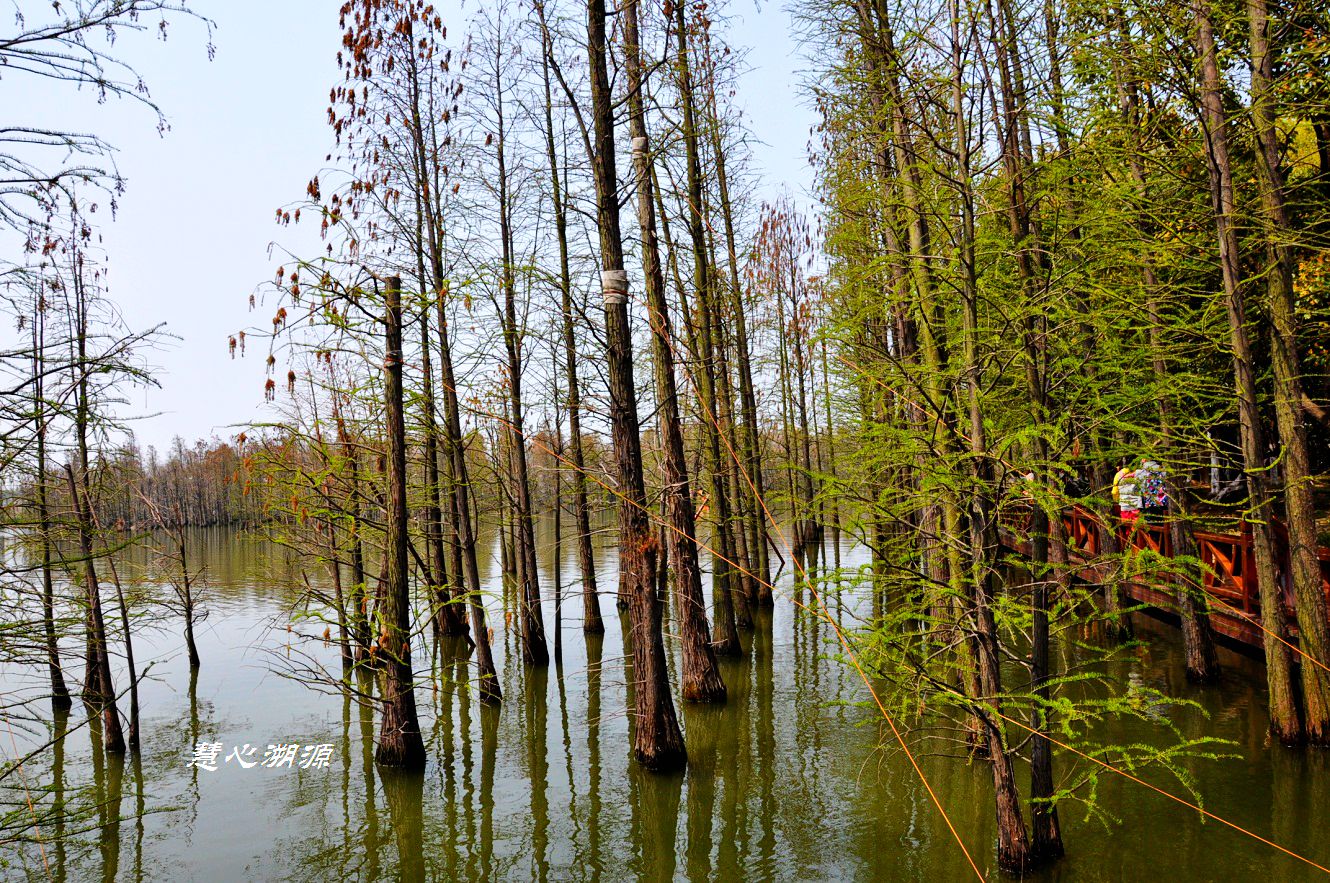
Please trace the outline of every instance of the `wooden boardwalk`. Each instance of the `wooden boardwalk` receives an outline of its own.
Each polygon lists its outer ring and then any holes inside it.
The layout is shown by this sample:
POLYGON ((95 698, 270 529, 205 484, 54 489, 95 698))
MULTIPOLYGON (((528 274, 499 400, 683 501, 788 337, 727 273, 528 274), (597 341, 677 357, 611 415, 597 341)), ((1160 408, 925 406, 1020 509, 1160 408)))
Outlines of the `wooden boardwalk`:
MULTIPOLYGON (((1249 527, 1244 520, 1238 533, 1195 532, 1199 560, 1203 563, 1202 588, 1209 597, 1211 625, 1217 634, 1244 648, 1261 654, 1263 647, 1260 595, 1249 527)), ((1079 505, 1066 511, 1063 517, 1069 560, 1078 577, 1095 584, 1107 581, 1118 566, 1112 561, 1100 561, 1102 517, 1079 505)), ((1132 529, 1120 524, 1114 527, 1119 546, 1171 557, 1174 551, 1167 527, 1138 522, 1132 529)), ((1276 562, 1280 584, 1280 596, 1293 639, 1297 636, 1297 620, 1291 585, 1287 531, 1281 523, 1275 522, 1276 562)), ((1125 594, 1136 601, 1166 613, 1176 612, 1175 592, 1129 580, 1121 586, 1125 594)), ((1014 511, 1011 518, 1004 518, 1004 542, 1017 551, 1029 554, 1027 520, 1014 511)), ((1319 547, 1322 588, 1330 611, 1330 548, 1319 547)))

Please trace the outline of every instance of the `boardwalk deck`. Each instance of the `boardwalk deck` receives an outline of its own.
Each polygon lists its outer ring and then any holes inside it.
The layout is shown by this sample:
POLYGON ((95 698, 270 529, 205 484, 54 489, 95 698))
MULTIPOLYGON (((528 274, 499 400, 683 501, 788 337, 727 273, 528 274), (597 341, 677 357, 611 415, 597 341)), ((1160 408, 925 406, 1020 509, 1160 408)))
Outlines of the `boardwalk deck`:
MULTIPOLYGON (((1238 534, 1197 532, 1195 536, 1203 569, 1202 587, 1209 598, 1212 627, 1219 635, 1258 654, 1262 652, 1261 606, 1250 530, 1244 521, 1238 534)), ((1065 511, 1063 519, 1068 541, 1069 559, 1080 579, 1099 584, 1111 578, 1115 562, 1101 560, 1100 552, 1103 523, 1100 516, 1080 506, 1065 511)), ((1173 556, 1172 544, 1166 527, 1138 523, 1134 528, 1114 527, 1120 548, 1173 556)), ((1294 640, 1297 635, 1297 621, 1289 575, 1288 536, 1283 524, 1275 523, 1276 554, 1282 601, 1294 640)), ((1169 614, 1176 610, 1175 594, 1155 586, 1129 581, 1121 587, 1130 598, 1169 614)), ((1019 511, 1003 519, 1004 544, 1024 554, 1029 554, 1028 531, 1019 511)), ((1330 548, 1319 548, 1322 584, 1330 610, 1330 548)))

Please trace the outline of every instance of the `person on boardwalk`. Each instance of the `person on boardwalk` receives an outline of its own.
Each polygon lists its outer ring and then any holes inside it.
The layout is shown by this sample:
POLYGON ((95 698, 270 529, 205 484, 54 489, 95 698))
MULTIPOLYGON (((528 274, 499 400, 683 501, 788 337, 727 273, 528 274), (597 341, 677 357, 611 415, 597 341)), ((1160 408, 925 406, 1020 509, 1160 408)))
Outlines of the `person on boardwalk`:
POLYGON ((1119 516, 1124 524, 1133 525, 1139 517, 1142 503, 1138 475, 1139 470, 1126 466, 1115 475, 1114 488, 1114 493, 1117 503, 1119 516))
POLYGON ((1121 486, 1124 480, 1134 476, 1135 467, 1131 460, 1123 460, 1120 468, 1114 476, 1111 488, 1111 514, 1116 517, 1122 517, 1121 486))

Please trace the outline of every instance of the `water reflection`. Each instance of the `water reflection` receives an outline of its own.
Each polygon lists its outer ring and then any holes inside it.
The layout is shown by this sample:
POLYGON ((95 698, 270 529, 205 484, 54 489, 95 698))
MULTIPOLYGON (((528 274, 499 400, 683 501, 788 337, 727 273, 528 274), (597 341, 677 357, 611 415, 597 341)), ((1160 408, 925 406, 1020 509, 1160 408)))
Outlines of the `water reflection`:
MULTIPOLYGON (((623 620, 601 636, 582 636, 579 604, 564 604, 563 662, 544 671, 524 671, 498 605, 498 568, 485 563, 497 595, 491 617, 506 703, 498 709, 479 705, 466 647, 452 640, 423 647, 417 697, 432 762, 422 776, 380 771, 373 763, 374 707, 348 697, 322 694, 272 674, 266 651, 286 638, 272 627, 291 597, 273 586, 289 563, 281 552, 212 531, 196 538, 212 584, 214 613, 199 632, 203 669, 190 673, 174 621, 144 633, 142 654, 155 667, 143 685, 144 755, 126 760, 95 751, 97 719, 75 710, 50 720, 57 743, 26 772, 44 785, 43 843, 19 846, 22 860, 2 867, 9 877, 59 880, 170 879, 546 880, 963 879, 969 868, 914 773, 896 752, 857 675, 836 660, 835 635, 826 621, 792 605, 789 581, 774 611, 755 609, 741 657, 721 661, 730 699, 725 706, 681 706, 691 764, 679 775, 645 775, 629 758, 631 661, 623 651, 623 620), (188 764, 190 747, 201 740, 264 746, 271 742, 334 743, 333 764, 327 770, 199 769, 188 764)), ((1286 751, 1268 744, 1261 668, 1237 657, 1225 658, 1229 677, 1217 687, 1197 688, 1186 682, 1172 629, 1144 620, 1142 646, 1113 673, 1195 701, 1199 707, 1169 712, 1184 736, 1231 738, 1238 759, 1187 764, 1209 809, 1323 862, 1328 858, 1320 820, 1330 794, 1324 753, 1286 751)), ((1046 879, 1109 880, 1142 877, 1311 879, 1304 866, 1116 778, 1105 776, 1098 785, 1109 828, 1072 810, 1063 821, 1070 855, 1046 879)), ((990 861, 993 829, 989 778, 965 762, 923 756, 924 771, 974 855, 990 861)), ((870 615, 873 599, 834 595, 832 611, 848 625, 870 615)), ((1110 733, 1119 741, 1151 741, 1158 731, 1134 721, 1110 733)), ((567 554, 561 585, 575 593, 576 558, 567 554)), ((606 554, 600 583, 613 588, 613 555, 606 554)), ((313 650, 336 671, 336 645, 313 650)), ((865 560, 847 546, 840 557, 851 570, 865 560)), ((1064 671, 1076 663, 1075 649, 1062 645, 1064 671)), ((602 605, 609 619, 616 617, 612 595, 602 605)))

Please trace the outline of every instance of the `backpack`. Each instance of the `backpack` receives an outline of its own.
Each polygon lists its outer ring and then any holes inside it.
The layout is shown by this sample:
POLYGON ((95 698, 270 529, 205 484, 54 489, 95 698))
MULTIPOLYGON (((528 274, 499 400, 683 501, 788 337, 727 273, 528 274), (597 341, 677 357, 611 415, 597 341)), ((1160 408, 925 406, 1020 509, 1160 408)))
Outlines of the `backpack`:
POLYGON ((1125 511, 1141 509, 1142 504, 1138 481, 1135 473, 1129 473, 1121 478, 1118 485, 1118 500, 1120 509, 1125 511))
POLYGON ((1169 501, 1166 485, 1166 474, 1161 466, 1156 462, 1147 460, 1143 462, 1141 467, 1135 472, 1135 478, 1140 494, 1142 508, 1167 508, 1169 501))

